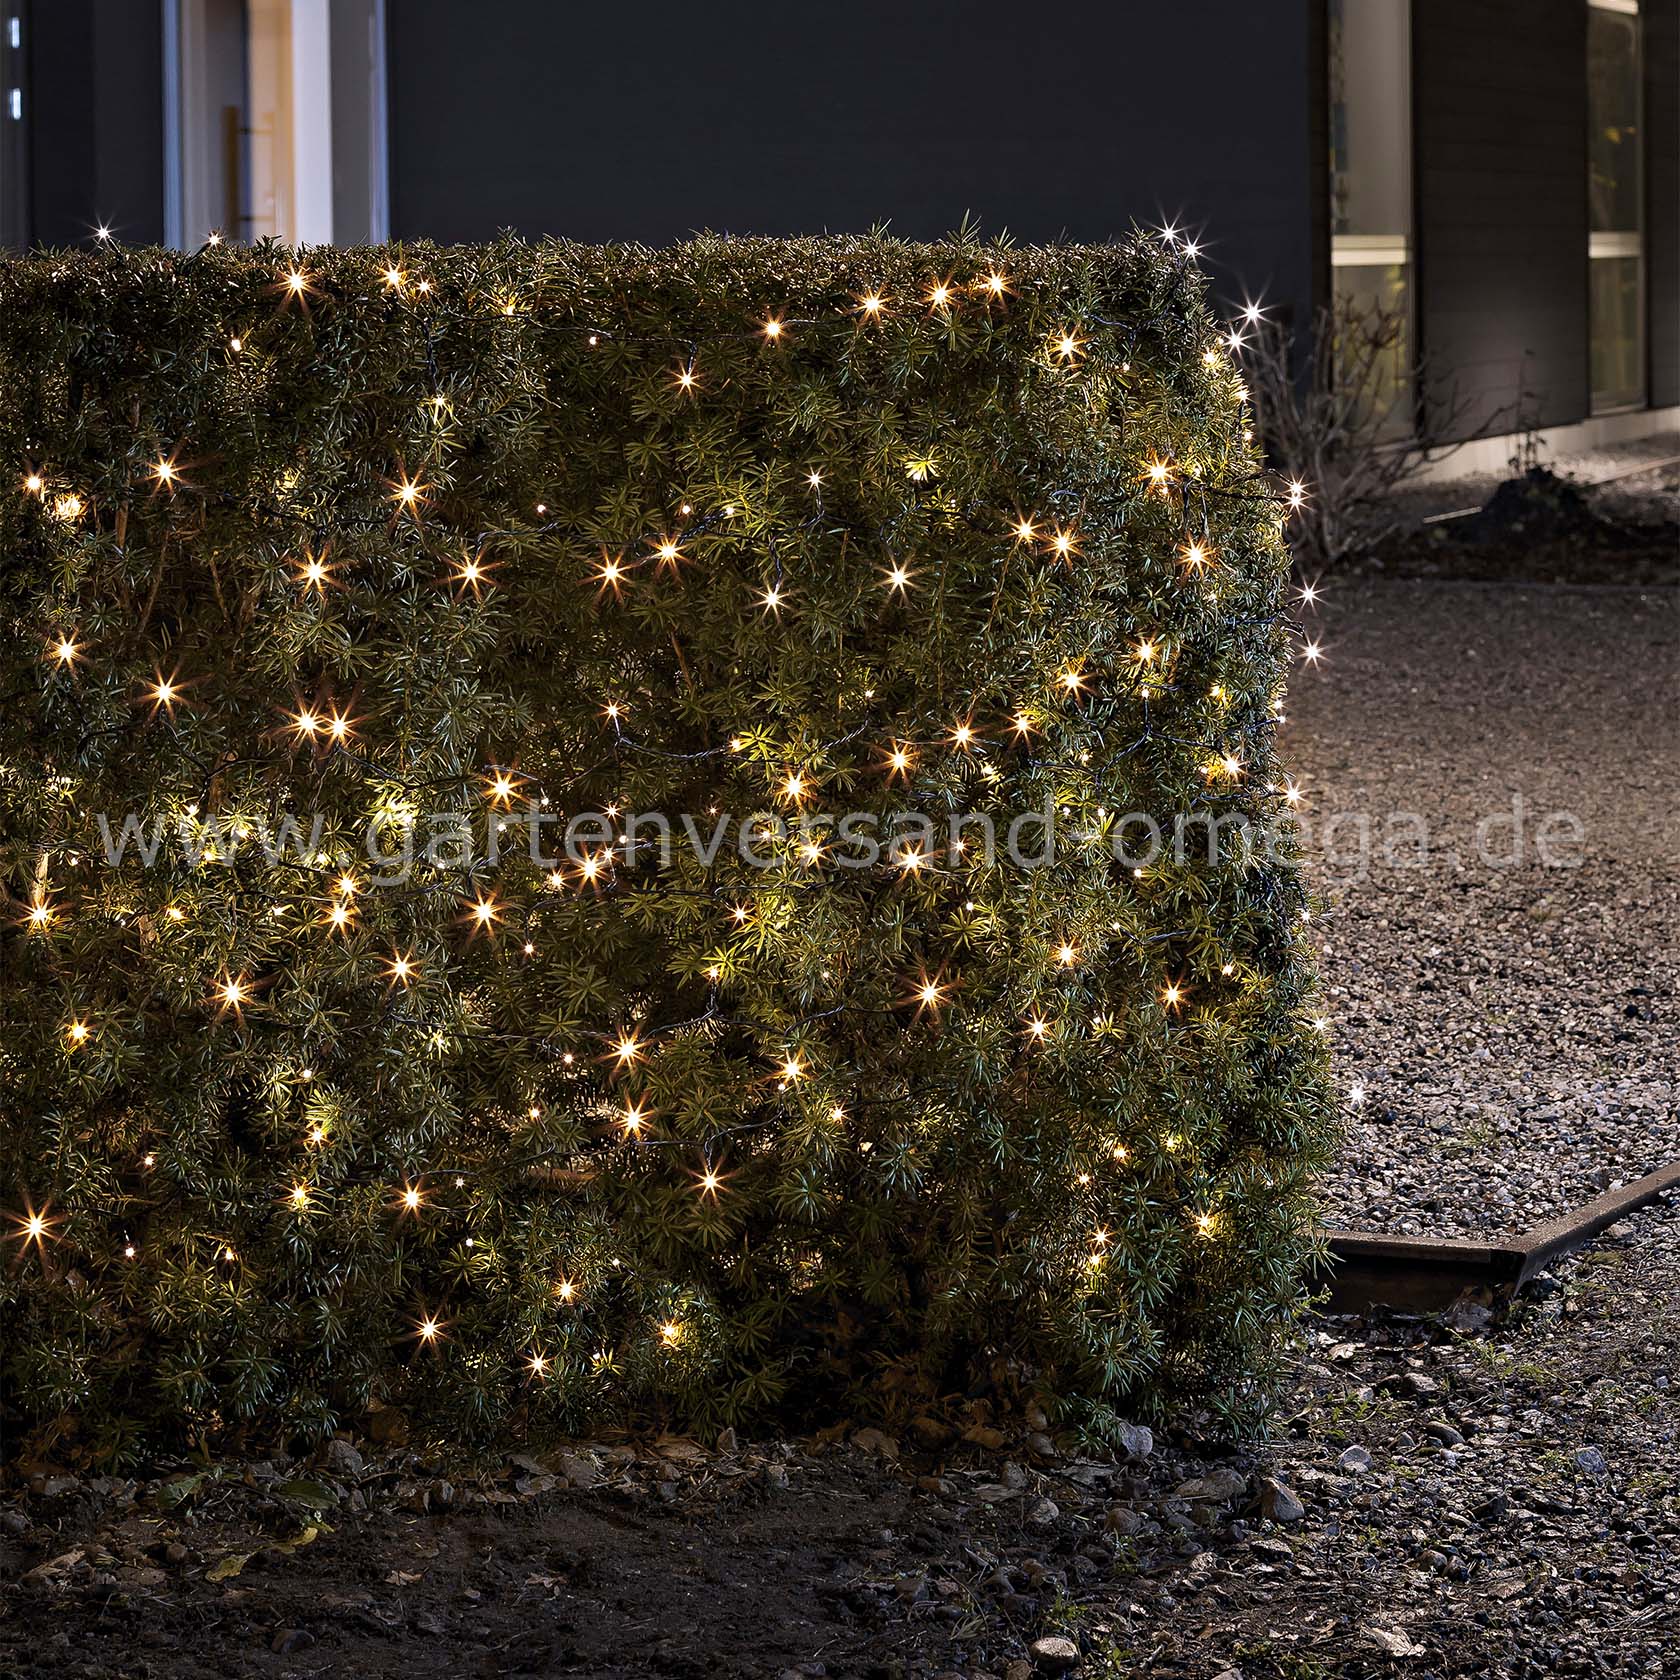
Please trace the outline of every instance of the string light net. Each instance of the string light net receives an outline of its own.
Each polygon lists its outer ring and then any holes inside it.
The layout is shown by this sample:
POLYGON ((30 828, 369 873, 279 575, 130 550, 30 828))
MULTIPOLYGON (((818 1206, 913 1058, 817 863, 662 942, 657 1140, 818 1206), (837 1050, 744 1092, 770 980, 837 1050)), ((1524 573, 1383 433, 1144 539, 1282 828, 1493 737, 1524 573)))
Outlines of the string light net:
POLYGON ((146 1431, 208 1438, 237 1424, 316 1433, 386 1405, 455 1440, 662 1420, 696 1426, 1034 1392, 1083 1427, 1194 1403, 1239 1428, 1262 1414, 1315 1246, 1311 1185, 1334 1122, 1276 732, 1295 641, 1284 607, 1289 493, 1259 468, 1236 350, 1182 247, 1145 235, 1105 248, 703 239, 666 251, 569 245, 45 254, 0 269, 0 567, 7 697, 0 723, 0 1187, 5 1404, 12 1423, 107 1450, 146 1431))

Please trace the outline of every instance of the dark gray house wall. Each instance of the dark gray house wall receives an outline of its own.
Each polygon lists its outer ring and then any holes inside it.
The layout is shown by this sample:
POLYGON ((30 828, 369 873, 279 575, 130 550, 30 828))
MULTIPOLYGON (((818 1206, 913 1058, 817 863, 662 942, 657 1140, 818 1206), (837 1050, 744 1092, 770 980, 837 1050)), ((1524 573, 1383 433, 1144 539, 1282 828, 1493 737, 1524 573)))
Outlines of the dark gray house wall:
POLYGON ((1645 15, 1646 240, 1649 338, 1649 400, 1653 406, 1680 404, 1680 0, 1647 0, 1645 15))
POLYGON ((1513 410, 1525 385, 1534 400, 1525 420, 1549 425, 1583 418, 1590 406, 1586 173, 1586 15, 1583 0, 1414 0, 1414 136, 1419 336, 1428 362, 1452 373, 1459 394, 1473 402, 1472 423, 1484 423, 1499 409, 1513 410))
POLYGON ((163 45, 161 5, 143 0, 34 0, 27 15, 26 43, 30 108, 29 193, 32 242, 48 246, 85 241, 91 226, 103 220, 128 244, 160 244, 164 235, 163 45))
POLYGON ((939 237, 968 213, 1025 241, 1112 239, 1138 218, 1204 222, 1227 294, 1262 288, 1274 303, 1305 309, 1319 282, 1311 230, 1321 227, 1314 119, 1322 126, 1322 4, 1146 4, 1101 0, 1044 8, 1007 0, 857 0, 846 6, 765 7, 760 0, 659 0, 588 11, 552 0, 389 0, 392 233, 448 240, 484 239, 498 230, 667 243, 698 229, 770 235, 864 230, 883 221, 904 237, 939 237))

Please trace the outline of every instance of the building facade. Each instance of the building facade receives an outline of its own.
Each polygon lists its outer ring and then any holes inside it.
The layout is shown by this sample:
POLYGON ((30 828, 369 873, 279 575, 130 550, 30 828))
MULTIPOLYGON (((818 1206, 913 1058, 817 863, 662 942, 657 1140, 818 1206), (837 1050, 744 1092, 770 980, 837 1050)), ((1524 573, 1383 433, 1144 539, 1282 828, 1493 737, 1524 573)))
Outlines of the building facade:
MULTIPOLYGON (((1110 239, 1138 221, 1193 229, 1226 300, 1256 298, 1295 323, 1336 299, 1389 312, 1404 329, 1396 378, 1419 357, 1456 392, 1459 428, 1546 427, 1555 447, 1674 428, 1680 385, 1680 0, 1186 0, 1175 8, 1118 0, 1038 10, 996 0, 778 8, 736 0, 652 0, 614 12, 548 0, 0 0, 0 235, 14 246, 81 243, 104 227, 128 242, 197 246, 208 234, 296 243, 484 239, 501 230, 661 244, 698 230, 784 234, 887 227, 908 237, 937 237, 968 216, 1023 241, 1110 239)), ((1422 390, 1401 409, 1429 435, 1441 423, 1422 390)))

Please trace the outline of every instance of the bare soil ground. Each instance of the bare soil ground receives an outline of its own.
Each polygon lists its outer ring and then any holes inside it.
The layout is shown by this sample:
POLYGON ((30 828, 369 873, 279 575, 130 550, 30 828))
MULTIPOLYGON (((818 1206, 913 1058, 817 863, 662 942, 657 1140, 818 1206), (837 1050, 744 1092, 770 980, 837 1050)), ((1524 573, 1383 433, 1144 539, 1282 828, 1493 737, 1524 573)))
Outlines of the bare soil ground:
POLYGON ((1174 1440, 1123 1463, 1083 1461, 1008 1421, 984 1443, 887 1441, 869 1432, 829 1442, 599 1445, 472 1473, 335 1447, 312 1463, 231 1466, 196 1480, 191 1465, 139 1484, 47 1475, 0 1509, 0 1675, 116 1680, 218 1676, 702 1676, 1022 1679, 1039 1674, 1313 1680, 1403 1675, 1528 1680, 1577 1675, 1674 1676, 1680 1664, 1680 1458, 1675 1454, 1680 1205, 1643 1213, 1499 1320, 1468 1304, 1449 1323, 1324 1321, 1301 1365, 1296 1407, 1264 1450, 1233 1455, 1174 1440))

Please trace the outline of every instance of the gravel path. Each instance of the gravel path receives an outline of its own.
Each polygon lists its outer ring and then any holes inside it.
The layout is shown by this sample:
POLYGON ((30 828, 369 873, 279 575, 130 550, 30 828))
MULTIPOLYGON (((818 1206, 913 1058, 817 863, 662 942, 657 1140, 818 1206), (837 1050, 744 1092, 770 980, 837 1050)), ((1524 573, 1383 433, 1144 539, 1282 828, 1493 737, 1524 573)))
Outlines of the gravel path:
POLYGON ((1284 746, 1308 790, 1309 857, 1328 910, 1320 922, 1339 1083, 1360 1102, 1342 1163, 1327 1187, 1332 1224, 1445 1235, 1521 1229, 1680 1155, 1679 1063, 1680 866, 1676 840, 1677 598, 1672 590, 1457 584, 1364 578, 1343 579, 1319 608, 1326 662, 1296 678, 1284 746), (1513 859, 1516 801, 1521 801, 1522 855, 1513 859))

